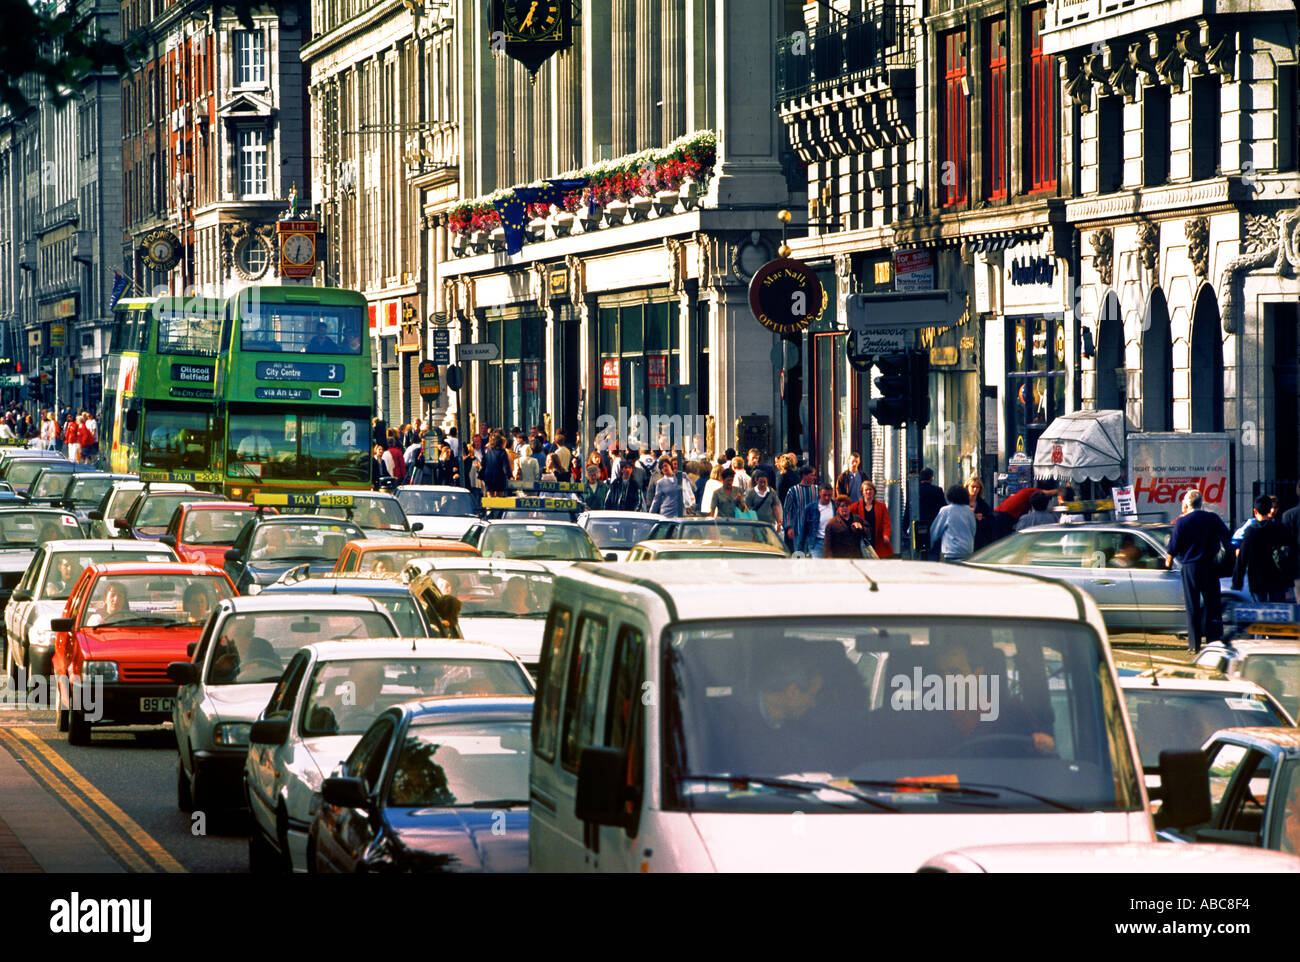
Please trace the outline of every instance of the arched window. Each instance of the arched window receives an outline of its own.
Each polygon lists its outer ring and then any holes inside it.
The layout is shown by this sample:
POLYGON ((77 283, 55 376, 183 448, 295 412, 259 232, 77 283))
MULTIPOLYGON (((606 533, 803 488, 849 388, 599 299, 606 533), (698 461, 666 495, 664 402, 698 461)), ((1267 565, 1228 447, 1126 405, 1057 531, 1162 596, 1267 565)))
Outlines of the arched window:
POLYGON ((1192 317, 1190 367, 1191 401, 1191 429, 1195 432, 1222 432, 1224 425, 1224 406, 1223 389, 1224 379, 1222 331, 1217 301, 1209 284, 1202 284, 1197 297, 1192 317))
POLYGON ((1148 300, 1143 320, 1142 353, 1142 431, 1173 431, 1173 379, 1171 330, 1167 302, 1162 291, 1156 287, 1148 300))
POLYGON ((1127 372, 1125 366, 1123 321, 1119 300, 1113 291, 1108 293, 1103 301, 1098 321, 1097 346, 1095 374, 1095 407, 1100 410, 1124 410, 1127 393, 1127 372))

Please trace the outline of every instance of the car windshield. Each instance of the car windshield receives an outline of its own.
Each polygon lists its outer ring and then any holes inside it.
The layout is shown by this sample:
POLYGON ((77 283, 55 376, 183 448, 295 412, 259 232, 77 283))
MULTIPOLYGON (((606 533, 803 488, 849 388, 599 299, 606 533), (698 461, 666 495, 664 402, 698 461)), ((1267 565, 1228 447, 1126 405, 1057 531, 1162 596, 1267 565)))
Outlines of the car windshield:
POLYGON ((699 522, 679 523, 662 526, 663 534, 656 530, 650 537, 684 538, 716 541, 749 542, 767 544, 784 549, 783 543, 771 526, 764 524, 741 524, 732 522, 711 520, 699 522))
POLYGON ((247 509, 209 509, 205 508, 192 510, 187 513, 181 532, 181 542, 190 545, 232 545, 238 537, 243 528, 256 515, 247 509))
POLYGON ((159 549, 146 552, 128 552, 104 550, 57 552, 51 558, 44 581, 37 598, 47 600, 66 599, 84 570, 94 564, 133 561, 153 563, 167 563, 175 560, 172 554, 165 550, 159 549))
POLYGON ((216 603, 234 595, 229 584, 224 577, 175 573, 105 575, 96 580, 86 607, 84 626, 163 627, 203 624, 216 603))
POLYGON ((75 502, 98 504, 111 487, 113 480, 110 476, 101 478, 76 478, 65 496, 75 502))
POLYGON ((199 492, 192 493, 158 494, 146 494, 133 523, 134 527, 139 530, 156 529, 156 534, 164 531, 176 507, 188 501, 213 499, 213 495, 199 492))
POLYGON ((253 684, 277 681, 295 651, 305 645, 331 640, 393 637, 395 629, 388 619, 378 612, 341 611, 312 606, 310 611, 236 613, 222 623, 220 636, 215 641, 207 673, 207 683, 211 685, 253 684))
POLYGON ((532 524, 490 525, 483 536, 481 552, 484 556, 524 559, 578 560, 600 560, 601 556, 584 531, 574 526, 562 525, 532 524))
MULTIPOLYGON (((1137 811, 1142 805, 1117 694, 1104 660, 1103 643, 1088 626, 1058 622, 967 618, 843 619, 808 617, 683 624, 672 631, 668 648, 665 788, 675 807, 706 811, 907 811, 916 813, 1026 811, 1137 811)), ((596 659, 590 670, 599 675, 605 648, 575 653, 596 659)), ((579 741, 588 736, 576 727, 571 734, 579 741)))
POLYGON ((38 473, 49 466, 49 461, 45 459, 33 459, 10 462, 4 473, 4 480, 12 485, 21 487, 29 485, 38 473))
POLYGON ((481 569, 460 569, 439 571, 434 578, 442 594, 454 594, 461 603, 459 618, 490 617, 515 618, 545 618, 551 603, 553 580, 551 574, 501 571, 485 568, 481 569))
POLYGON ((1242 661, 1241 674, 1244 679, 1255 682, 1275 697, 1294 718, 1300 718, 1300 653, 1259 653, 1249 655, 1242 661))
POLYGON ((396 494, 397 500, 407 515, 434 515, 464 517, 475 515, 474 500, 468 491, 456 492, 441 492, 410 490, 399 488, 396 494))
POLYGON ((399 634, 403 637, 429 637, 429 631, 421 615, 414 598, 408 592, 403 594, 391 593, 376 593, 369 596, 385 608, 396 623, 399 634))
POLYGON ((457 695, 531 695, 531 688, 521 669, 514 662, 482 659, 426 658, 394 658, 390 659, 354 659, 322 662, 317 665, 311 677, 301 718, 300 733, 305 737, 345 734, 362 735, 378 714, 388 707, 418 698, 457 695))
POLYGON ((409 548, 389 548, 373 551, 363 550, 359 552, 357 571, 376 574, 393 575, 400 573, 407 563, 416 558, 433 557, 464 556, 473 552, 467 552, 461 547, 439 547, 417 546, 409 548))
POLYGON ((29 488, 28 496, 30 500, 53 499, 58 499, 62 498, 73 475, 70 471, 56 471, 43 473, 29 488))
POLYGON ((1168 687, 1125 688, 1123 692, 1144 768, 1158 766, 1161 751, 1196 751, 1218 730, 1231 727, 1283 727, 1289 724, 1264 695, 1218 690, 1193 691, 1172 689, 1168 687))
MULTIPOLYGON (((356 497, 351 512, 350 521, 364 529, 404 531, 408 528, 402 509, 396 499, 388 498, 356 497)), ((337 507, 319 507, 316 513, 324 517, 346 518, 348 514, 348 509, 337 507)))
POLYGON ((508 801, 526 801, 529 797, 529 723, 522 721, 494 721, 474 724, 460 723, 414 724, 409 728, 398 755, 388 796, 388 805, 395 807, 449 807, 508 801))
POLYGON ((0 512, 0 549, 27 548, 53 540, 79 539, 85 536, 83 530, 73 515, 54 512, 12 510, 0 512))
POLYGON ((344 522, 289 522, 291 523, 263 525, 252 534, 250 556, 252 562, 336 560, 347 541, 364 537, 361 531, 355 525, 344 522))
POLYGON ((586 525, 587 533, 598 548, 614 550, 629 549, 639 542, 647 539, 656 522, 654 519, 616 518, 591 518, 586 525))

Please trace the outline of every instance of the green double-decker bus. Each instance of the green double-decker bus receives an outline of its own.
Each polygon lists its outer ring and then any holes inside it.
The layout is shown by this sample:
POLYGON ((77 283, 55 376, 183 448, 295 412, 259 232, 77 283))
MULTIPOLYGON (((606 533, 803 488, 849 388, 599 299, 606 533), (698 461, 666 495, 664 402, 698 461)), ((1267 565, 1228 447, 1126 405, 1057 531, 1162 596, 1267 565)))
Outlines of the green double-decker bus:
POLYGON ((222 431, 218 394, 219 360, 224 309, 220 299, 199 297, 164 297, 121 300, 116 306, 112 345, 105 366, 103 416, 99 435, 107 444, 103 452, 111 471, 138 473, 145 480, 187 481, 198 487, 221 490, 222 431))
POLYGON ((367 490, 370 486, 370 421, 375 403, 366 299, 359 293, 341 289, 297 286, 253 286, 227 300, 222 335, 222 361, 217 382, 225 433, 222 453, 223 489, 231 498, 248 499, 255 493, 300 493, 327 487, 367 490))

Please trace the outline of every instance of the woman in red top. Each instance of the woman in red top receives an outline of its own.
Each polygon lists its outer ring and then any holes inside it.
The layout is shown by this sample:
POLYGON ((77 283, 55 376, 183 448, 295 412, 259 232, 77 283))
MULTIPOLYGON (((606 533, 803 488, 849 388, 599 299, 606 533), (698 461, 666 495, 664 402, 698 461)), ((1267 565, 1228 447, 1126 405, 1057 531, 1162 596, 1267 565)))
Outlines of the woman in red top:
POLYGON ((890 558, 894 554, 891 541, 892 533, 890 516, 886 505, 876 500, 876 487, 871 480, 863 480, 861 487, 861 499, 851 505, 850 512, 864 522, 868 520, 867 515, 871 515, 869 529, 871 533, 870 542, 878 558, 890 558))
POLYGON ((70 417, 64 428, 63 435, 67 459, 78 464, 80 456, 80 425, 76 419, 70 417))

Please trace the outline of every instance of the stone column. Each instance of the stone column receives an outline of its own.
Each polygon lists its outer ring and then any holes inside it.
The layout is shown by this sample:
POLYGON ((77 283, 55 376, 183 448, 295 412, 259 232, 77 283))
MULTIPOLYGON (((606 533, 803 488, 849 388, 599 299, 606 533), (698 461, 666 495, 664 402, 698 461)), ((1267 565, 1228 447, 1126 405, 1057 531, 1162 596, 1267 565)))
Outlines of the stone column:
MULTIPOLYGON (((707 206, 726 207, 734 205, 779 205, 786 202, 788 194, 778 154, 785 135, 772 105, 775 94, 773 46, 779 24, 777 0, 716 0, 714 71, 717 93, 716 124, 718 142, 716 174, 710 186, 707 206)), ((719 429, 730 433, 734 426, 726 424, 719 429)))
POLYGON ((558 54, 554 60, 555 68, 551 73, 555 119, 551 168, 549 173, 557 174, 583 167, 583 119, 582 115, 583 97, 581 58, 577 50, 571 48, 558 54))
POLYGON ((716 416, 716 449, 720 451, 735 445, 735 422, 738 417, 751 414, 769 415, 775 425, 778 421, 774 399, 776 381, 772 374, 771 352, 774 336, 758 326, 750 310, 746 286, 728 284, 710 291, 710 396, 708 410, 716 416))
MULTIPOLYGON (((515 62, 503 56, 494 58, 495 98, 495 128, 502 131, 514 131, 513 112, 514 101, 510 85, 510 79, 515 62)), ((495 152, 495 174, 493 188, 505 187, 513 183, 513 167, 512 148, 510 144, 497 141, 495 152)), ((485 125, 492 126, 491 119, 484 118, 485 125)))
POLYGON ((611 91, 612 153, 615 157, 634 152, 636 148, 636 100, 635 47, 636 43, 634 11, 635 0, 611 0, 611 91))
POLYGON ((554 56, 540 66, 535 84, 530 87, 532 102, 532 124, 531 139, 532 147, 531 168, 527 180, 531 181, 554 174, 552 152, 556 131, 552 113, 552 92, 556 73, 554 56))
POLYGON ((686 63, 685 0, 660 0, 659 20, 661 27, 660 60, 661 64, 660 95, 663 104, 659 115, 661 141, 666 144, 687 132, 685 121, 685 79, 688 74, 686 63))
POLYGON ((511 76, 514 100, 513 137, 508 149, 512 160, 511 167, 512 175, 511 180, 498 186, 504 187, 531 181, 532 158, 527 146, 534 141, 532 110, 533 88, 529 81, 527 69, 519 62, 511 60, 512 69, 511 76))
POLYGON ((635 35, 639 53, 635 59, 635 82, 636 144, 638 150, 656 147, 661 144, 661 123, 660 58, 656 55, 660 45, 659 0, 635 0, 636 8, 635 35))

